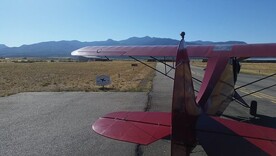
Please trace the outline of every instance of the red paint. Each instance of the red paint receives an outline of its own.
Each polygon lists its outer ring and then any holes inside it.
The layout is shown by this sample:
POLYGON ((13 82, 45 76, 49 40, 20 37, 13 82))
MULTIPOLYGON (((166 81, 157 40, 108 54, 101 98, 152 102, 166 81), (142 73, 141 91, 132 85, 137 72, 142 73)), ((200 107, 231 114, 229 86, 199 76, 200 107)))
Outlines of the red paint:
POLYGON ((200 113, 200 108, 196 104, 193 85, 190 67, 189 60, 186 49, 185 49, 183 44, 184 40, 183 39, 179 46, 178 52, 176 58, 176 65, 174 81, 173 95, 172 108, 172 120, 171 155, 173 156, 184 155, 188 155, 196 145, 196 136, 195 127, 197 119, 200 113))
POLYGON ((106 115, 97 120, 92 126, 92 129, 99 134, 113 139, 130 142, 140 144, 147 145, 153 142, 171 134, 171 113, 151 112, 115 112, 106 115))
MULTIPOLYGON (((90 46, 78 49, 71 53, 74 56, 176 56, 178 47, 177 45, 165 46, 90 46)), ((214 47, 213 45, 207 45, 201 46, 203 45, 193 46, 187 46, 187 52, 189 57, 197 57, 204 58, 215 57, 223 53, 224 56, 229 57, 276 57, 276 43, 272 43, 268 44, 250 44, 236 45, 232 45, 232 51, 213 51, 214 47)))
POLYGON ((252 143, 266 152, 271 155, 275 155, 276 153, 276 129, 265 127, 240 122, 229 120, 224 119, 216 117, 211 117, 215 120, 219 122, 233 131, 239 136, 241 136, 245 138, 252 143))
POLYGON ((205 73, 202 84, 200 88, 199 92, 197 96, 197 104, 199 104, 205 110, 207 110, 208 109, 206 105, 208 99, 212 93, 213 90, 223 72, 228 62, 229 58, 227 57, 211 57, 213 58, 209 58, 208 61, 205 73))

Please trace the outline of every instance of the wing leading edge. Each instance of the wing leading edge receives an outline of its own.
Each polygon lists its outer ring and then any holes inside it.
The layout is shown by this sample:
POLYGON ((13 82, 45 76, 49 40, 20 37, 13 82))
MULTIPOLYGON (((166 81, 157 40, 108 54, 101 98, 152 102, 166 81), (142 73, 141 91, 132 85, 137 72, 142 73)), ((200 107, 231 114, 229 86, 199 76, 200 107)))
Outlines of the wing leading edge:
POLYGON ((74 56, 176 56, 176 54, 178 46, 89 46, 73 51, 71 54, 74 56))
MULTIPOLYGON (((223 55, 226 57, 240 57, 244 58, 249 57, 276 57, 276 43, 271 43, 267 44, 254 44, 232 45, 207 45, 191 46, 187 46, 188 57, 198 57, 205 58, 214 57, 219 55, 223 55)), ((174 57, 176 56, 178 45, 172 45, 170 46, 90 46, 78 49, 72 52, 71 55, 76 56, 152 56, 156 57, 161 56, 170 57, 174 57)))

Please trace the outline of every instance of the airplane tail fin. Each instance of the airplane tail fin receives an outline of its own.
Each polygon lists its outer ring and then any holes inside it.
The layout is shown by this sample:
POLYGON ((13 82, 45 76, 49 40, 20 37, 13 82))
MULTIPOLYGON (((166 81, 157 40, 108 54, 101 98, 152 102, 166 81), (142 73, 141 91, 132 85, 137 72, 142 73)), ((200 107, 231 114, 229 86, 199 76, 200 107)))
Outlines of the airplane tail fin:
POLYGON ((179 46, 176 58, 176 65, 174 81, 173 96, 172 112, 173 111, 178 111, 183 112, 188 115, 194 115, 198 116, 200 113, 200 109, 196 102, 196 98, 195 97, 193 84, 189 58, 185 44, 184 39, 182 39, 179 46))
POLYGON ((197 119, 200 113, 200 107, 196 104, 194 91, 191 72, 187 50, 185 46, 184 40, 184 36, 183 34, 178 50, 176 58, 176 65, 174 81, 173 95, 172 108, 172 124, 171 149, 172 155, 179 153, 190 153, 195 145, 196 141, 196 135, 194 131, 197 119))

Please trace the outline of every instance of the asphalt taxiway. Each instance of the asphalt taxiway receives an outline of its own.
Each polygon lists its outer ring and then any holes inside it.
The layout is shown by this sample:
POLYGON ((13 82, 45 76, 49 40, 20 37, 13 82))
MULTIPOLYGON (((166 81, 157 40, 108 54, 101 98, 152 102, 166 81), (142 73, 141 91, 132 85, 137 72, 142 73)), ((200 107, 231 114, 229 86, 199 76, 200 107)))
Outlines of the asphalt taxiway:
POLYGON ((91 124, 99 117, 110 112, 127 110, 143 111, 147 100, 147 94, 142 92, 138 93, 102 92, 95 93, 83 92, 38 92, 34 93, 22 93, 10 96, 0 98, 0 156, 51 155, 98 155, 135 155, 136 145, 109 139, 96 134, 91 130, 91 124))

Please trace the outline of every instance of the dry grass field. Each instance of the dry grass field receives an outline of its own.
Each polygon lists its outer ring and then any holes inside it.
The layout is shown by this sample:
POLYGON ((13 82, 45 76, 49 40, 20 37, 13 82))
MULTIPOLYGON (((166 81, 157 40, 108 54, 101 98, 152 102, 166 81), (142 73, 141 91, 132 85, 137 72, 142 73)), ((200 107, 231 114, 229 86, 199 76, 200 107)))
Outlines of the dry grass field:
POLYGON ((276 73, 276 63, 241 63, 242 69, 241 67, 241 72, 251 74, 269 75, 276 73))
MULTIPOLYGON (((100 91, 102 87, 96 86, 95 82, 96 76, 104 74, 110 76, 112 83, 104 90, 113 91, 146 91, 150 90, 152 84, 152 80, 154 76, 154 71, 151 69, 143 65, 133 61, 109 61, 107 62, 86 62, 82 63, 76 62, 55 62, 47 63, 49 62, 29 63, 0 63, 0 96, 6 96, 17 93, 22 92, 59 91, 100 91), (139 65, 135 67, 131 66, 134 63, 139 65)), ((147 63, 150 65, 155 67, 156 63, 147 63)))
MULTIPOLYGON (((241 63, 241 73, 254 74, 266 75, 270 75, 276 73, 276 63, 241 63)), ((206 62, 192 61, 191 64, 195 66, 202 67, 206 67, 206 62)))
MULTIPOLYGON (((95 81, 97 75, 109 75, 112 81, 111 85, 107 86, 104 91, 148 91, 151 89, 153 77, 155 72, 151 69, 137 62, 131 61, 110 61, 106 62, 48 62, 24 63, 0 62, 0 96, 6 96, 21 92, 35 92, 46 91, 53 92, 60 91, 102 91, 101 86, 96 86, 95 81), (132 64, 136 64, 139 66, 132 66, 132 64)), ((268 75, 276 72, 276 63, 242 63, 241 72, 245 73, 254 74, 268 75)), ((206 63, 195 61, 190 61, 193 66, 205 67, 206 63)), ((148 62, 150 66, 155 67, 156 63, 148 62)))

